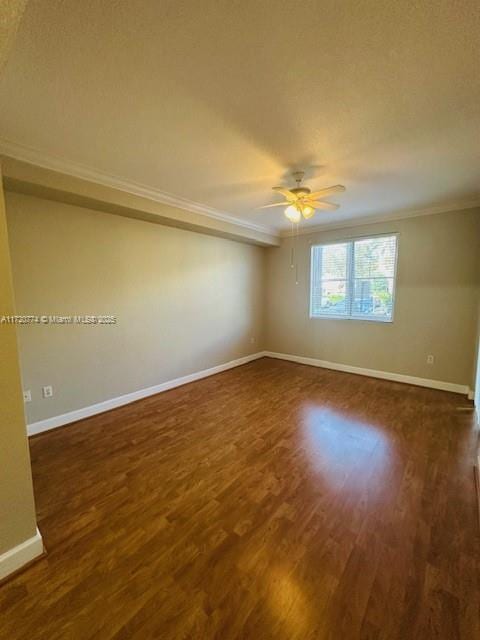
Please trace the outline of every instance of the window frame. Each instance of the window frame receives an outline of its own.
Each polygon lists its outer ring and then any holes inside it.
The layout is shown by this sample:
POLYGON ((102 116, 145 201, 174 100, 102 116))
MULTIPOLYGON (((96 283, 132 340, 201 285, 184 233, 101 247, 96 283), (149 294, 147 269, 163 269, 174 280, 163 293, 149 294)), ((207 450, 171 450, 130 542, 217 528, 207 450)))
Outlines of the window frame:
POLYGON ((396 298, 397 271, 399 247, 399 232, 390 232, 388 233, 372 234, 343 238, 339 238, 335 240, 313 244, 311 245, 310 254, 309 306, 309 318, 316 320, 350 320, 372 322, 377 322, 390 324, 394 322, 396 298), (392 298, 392 312, 390 318, 369 316, 351 313, 352 307, 352 297, 351 290, 355 283, 354 269, 355 251, 355 242, 359 241, 394 236, 396 239, 396 248, 393 275, 392 298), (315 248, 330 246, 339 244, 350 244, 352 248, 347 251, 347 268, 346 289, 349 295, 349 301, 350 313, 346 314, 313 314, 313 277, 314 263, 313 256, 315 248))

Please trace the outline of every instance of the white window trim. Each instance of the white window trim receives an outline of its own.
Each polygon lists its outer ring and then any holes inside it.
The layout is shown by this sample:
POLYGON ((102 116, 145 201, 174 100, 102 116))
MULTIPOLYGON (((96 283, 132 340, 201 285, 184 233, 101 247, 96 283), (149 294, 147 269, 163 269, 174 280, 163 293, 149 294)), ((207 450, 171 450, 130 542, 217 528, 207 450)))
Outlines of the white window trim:
POLYGON ((399 247, 399 232, 388 232, 390 233, 372 234, 337 239, 331 241, 313 244, 310 251, 310 269, 309 292, 309 318, 313 320, 349 320, 371 322, 377 322, 389 324, 393 323, 395 313, 396 297, 397 270, 399 247), (349 315, 321 315, 312 313, 312 302, 313 258, 313 253, 315 248, 348 243, 352 243, 352 251, 347 253, 349 258, 347 265, 347 287, 350 287, 354 279, 352 276, 354 260, 354 243, 355 241, 392 236, 396 236, 396 248, 393 277, 392 298, 392 313, 390 318, 388 318, 348 314, 349 315))

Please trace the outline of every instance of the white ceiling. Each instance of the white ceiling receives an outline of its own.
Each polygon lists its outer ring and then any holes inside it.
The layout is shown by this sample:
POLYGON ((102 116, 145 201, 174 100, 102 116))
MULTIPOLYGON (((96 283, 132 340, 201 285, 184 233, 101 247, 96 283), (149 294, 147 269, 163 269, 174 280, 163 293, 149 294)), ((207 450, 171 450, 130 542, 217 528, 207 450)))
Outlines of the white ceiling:
POLYGON ((338 213, 318 213, 309 224, 340 222, 397 211, 462 204, 480 198, 480 6, 477 0, 435 0, 382 2, 375 0, 312 1, 258 0, 140 0, 113 2, 91 0, 30 0, 11 54, 0 80, 0 138, 34 150, 36 157, 107 174, 216 209, 240 219, 278 229, 289 226, 280 209, 261 211, 255 209, 278 198, 271 190, 272 185, 292 183, 287 174, 294 168, 306 169, 312 190, 342 182, 348 191, 332 199, 342 205, 338 213))

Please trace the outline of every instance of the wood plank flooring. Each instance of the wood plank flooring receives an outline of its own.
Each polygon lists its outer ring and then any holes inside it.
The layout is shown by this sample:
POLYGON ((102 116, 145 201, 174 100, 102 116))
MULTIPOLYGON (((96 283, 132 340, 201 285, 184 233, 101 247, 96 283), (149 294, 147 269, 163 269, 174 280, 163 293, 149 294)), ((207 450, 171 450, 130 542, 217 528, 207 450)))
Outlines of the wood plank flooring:
POLYGON ((471 405, 458 395, 268 359, 264 359, 37 437, 30 441, 39 524, 49 556, 0 587, 0 638, 10 640, 109 639, 395 640, 480 639, 480 548, 473 472, 475 433, 471 405))

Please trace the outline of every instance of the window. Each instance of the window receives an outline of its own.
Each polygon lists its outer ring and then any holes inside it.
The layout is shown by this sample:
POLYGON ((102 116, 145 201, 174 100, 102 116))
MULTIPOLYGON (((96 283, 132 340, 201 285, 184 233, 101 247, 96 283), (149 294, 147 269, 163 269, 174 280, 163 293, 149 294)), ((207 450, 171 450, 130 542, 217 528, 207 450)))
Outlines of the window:
POLYGON ((391 322, 393 315, 397 246, 397 235, 386 235, 313 246, 311 258, 311 288, 310 317, 362 319, 391 322))

